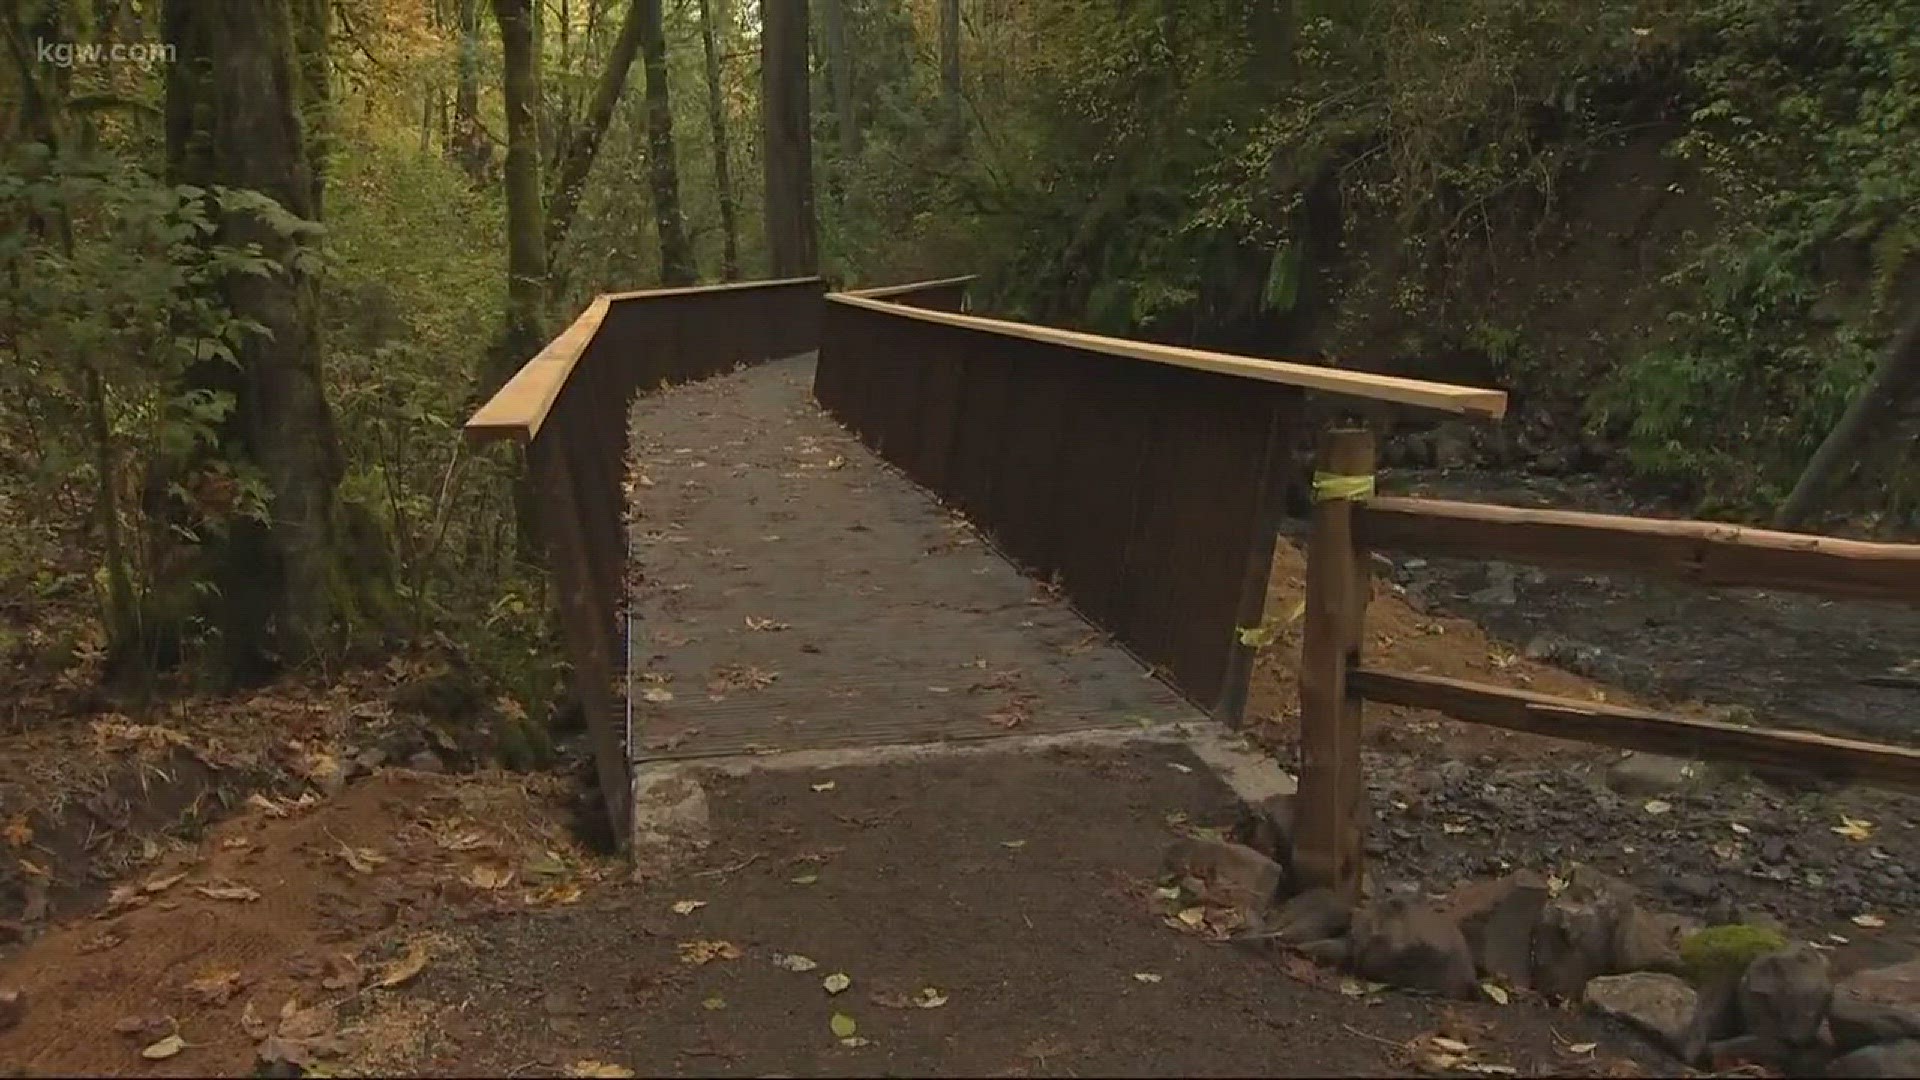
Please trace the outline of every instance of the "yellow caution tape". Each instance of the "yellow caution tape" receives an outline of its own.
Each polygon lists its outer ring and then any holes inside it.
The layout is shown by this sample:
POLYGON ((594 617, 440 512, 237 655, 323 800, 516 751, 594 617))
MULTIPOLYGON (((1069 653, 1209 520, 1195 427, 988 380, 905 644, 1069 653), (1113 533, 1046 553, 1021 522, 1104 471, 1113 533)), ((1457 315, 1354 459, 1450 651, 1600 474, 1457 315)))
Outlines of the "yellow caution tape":
POLYGON ((1312 498, 1315 503, 1339 500, 1358 500, 1370 498, 1375 494, 1375 479, 1373 475, 1345 475, 1317 472, 1313 475, 1312 498))

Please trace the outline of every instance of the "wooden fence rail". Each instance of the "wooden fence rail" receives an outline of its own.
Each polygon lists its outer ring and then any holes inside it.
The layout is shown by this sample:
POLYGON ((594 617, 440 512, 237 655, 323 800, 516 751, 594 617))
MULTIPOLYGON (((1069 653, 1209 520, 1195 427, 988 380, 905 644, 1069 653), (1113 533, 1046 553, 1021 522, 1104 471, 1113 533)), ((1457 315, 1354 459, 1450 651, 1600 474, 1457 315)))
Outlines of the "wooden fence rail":
POLYGON ((1633 571, 1668 576, 1701 587, 1760 587, 1829 597, 1920 603, 1920 545, 1872 543, 1695 521, 1674 521, 1422 499, 1373 497, 1373 436, 1363 429, 1341 429, 1323 435, 1308 553, 1306 622, 1301 657, 1300 799, 1294 858, 1304 882, 1357 895, 1361 872, 1360 706, 1364 700, 1436 711, 1459 720, 1547 736, 1636 750, 1817 774, 1892 787, 1920 789, 1920 750, 1791 730, 1757 728, 1365 666, 1361 656, 1370 551, 1384 549, 1568 568, 1633 571))

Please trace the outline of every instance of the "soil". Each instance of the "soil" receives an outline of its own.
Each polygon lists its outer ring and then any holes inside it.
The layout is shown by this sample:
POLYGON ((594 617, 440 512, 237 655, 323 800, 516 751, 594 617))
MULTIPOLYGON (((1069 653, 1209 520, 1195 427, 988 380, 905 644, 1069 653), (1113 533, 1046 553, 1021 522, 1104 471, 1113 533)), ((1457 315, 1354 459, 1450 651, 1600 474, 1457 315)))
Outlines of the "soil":
POLYGON ((1371 1075, 1408 1069, 1419 1036, 1442 1031, 1471 1044, 1478 1059, 1534 1074, 1607 1072, 1631 1061, 1658 1068, 1633 1037, 1599 1022, 1530 1005, 1452 1004, 1395 994, 1355 995, 1290 977, 1281 961, 1168 928, 1153 886, 1174 813, 1209 819, 1232 813, 1233 796, 1181 749, 1140 748, 971 758, 709 780, 715 833, 707 851, 656 879, 602 892, 594 903, 554 913, 503 913, 454 931, 466 948, 421 977, 417 992, 434 1010, 433 1035, 416 1055, 375 1063, 382 1068, 433 1075, 552 1075, 581 1060, 615 1063, 645 1075, 1371 1075), (865 1045, 842 1046, 829 1026, 836 1012, 852 1018, 865 1045), (783 969, 774 960, 795 953, 818 963, 806 973, 783 969), (852 980, 837 996, 823 985, 836 972, 852 980), (688 961, 702 950, 724 952, 701 964, 688 961), (1598 1051, 1574 1054, 1567 1047, 1591 1041, 1598 1051), (938 1008, 911 1007, 922 994, 938 1008))

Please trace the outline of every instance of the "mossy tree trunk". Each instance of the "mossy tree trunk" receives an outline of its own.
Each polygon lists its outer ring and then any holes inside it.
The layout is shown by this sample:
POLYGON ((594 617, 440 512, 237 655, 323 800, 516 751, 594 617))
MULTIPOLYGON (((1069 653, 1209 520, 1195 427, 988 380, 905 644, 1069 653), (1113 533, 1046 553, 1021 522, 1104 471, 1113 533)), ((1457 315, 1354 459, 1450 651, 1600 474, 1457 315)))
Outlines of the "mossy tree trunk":
POLYGON ((722 281, 733 281, 739 277, 738 232, 730 167, 728 135, 713 6, 715 0, 699 0, 707 89, 707 113, 712 143, 715 179, 722 230, 722 281))
POLYGON ((644 10, 641 46, 646 80, 645 93, 648 136, 649 173, 662 266, 662 282, 669 287, 693 284, 696 274, 682 213, 678 171, 674 143, 663 23, 662 0, 636 0, 636 6, 644 10))
POLYGON ((773 278, 808 276, 817 271, 817 241, 811 157, 808 55, 808 12, 805 0, 782 0, 762 5, 762 103, 764 134, 765 217, 773 278))

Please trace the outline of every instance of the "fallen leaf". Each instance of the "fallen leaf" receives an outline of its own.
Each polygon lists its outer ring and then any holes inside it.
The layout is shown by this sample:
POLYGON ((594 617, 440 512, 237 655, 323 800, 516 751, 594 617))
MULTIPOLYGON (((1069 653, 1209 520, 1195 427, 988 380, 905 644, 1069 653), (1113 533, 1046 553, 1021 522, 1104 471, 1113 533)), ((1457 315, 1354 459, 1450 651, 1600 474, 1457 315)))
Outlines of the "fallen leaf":
POLYGON ((726 1002, 724 998, 718 995, 702 1000, 702 1007, 708 1011, 719 1011, 726 1008, 726 1002))
POLYGON ((1728 827, 1735 833, 1739 835, 1748 835, 1752 832, 1751 828, 1739 822, 1731 822, 1728 827))
POLYGON ((818 966, 815 961, 803 955, 795 954, 776 954, 773 961, 775 965, 789 971, 798 972, 805 972, 813 970, 818 966))
POLYGON ((1456 835, 1464 833, 1468 830, 1468 825, 1461 823, 1447 822, 1442 824, 1442 832, 1449 835, 1456 835))
POLYGON ((8 822, 4 829, 0 831, 0 835, 10 847, 17 848, 25 847, 33 840, 34 832, 25 814, 16 814, 8 822))
POLYGON ((830 1020, 830 1029, 836 1037, 844 1040, 853 1037, 857 1031, 857 1022, 851 1017, 842 1013, 835 1013, 830 1020))
POLYGON ((212 1006, 224 1005, 241 989, 241 973, 236 970, 213 970, 188 983, 185 989, 203 1005, 212 1006))
POLYGON ((1840 825, 1832 827, 1831 831, 1853 841, 1864 841, 1871 838, 1873 826, 1871 822, 1842 815, 1840 825))
POLYGON ((251 1038, 257 1041, 269 1037, 272 1033, 272 1027, 259 1018, 254 1008, 254 1003, 250 1000, 245 1004, 240 1020, 240 1024, 244 1032, 251 1038))
POLYGON ((1453 1053, 1463 1054, 1471 1052, 1471 1046, 1461 1041, 1442 1036, 1431 1036, 1428 1041, 1436 1048, 1453 1053))
POLYGON ((1875 929, 1884 927, 1886 923, 1882 917, 1869 913, 1863 913, 1852 917, 1851 921, 1856 925, 1866 928, 1875 929))
POLYGON ((1481 986, 1482 990, 1490 999, 1503 1006, 1510 1004, 1510 995, 1506 989, 1493 982, 1482 982, 1481 986))
POLYGON ((1027 842, 1025 839, 1015 839, 1001 841, 1002 846, 1013 850, 1017 850, 1026 846, 1027 842))
POLYGON ((342 860, 346 862, 351 869, 360 874, 370 874, 379 866, 388 861, 386 857, 369 848, 354 848, 343 843, 338 853, 342 860))
POLYGON ((1594 1052, 1597 1048, 1597 1043, 1591 1042, 1583 1042, 1569 1045, 1565 1048, 1569 1053, 1578 1054, 1589 1054, 1594 1052))
POLYGON ((1191 907, 1178 912, 1176 917, 1179 922, 1189 927, 1198 928, 1205 922, 1205 910, 1198 907, 1191 907))
POLYGON ((819 876, 817 873, 805 873, 794 877, 790 879, 791 883, 802 885, 809 885, 817 883, 819 876))
POLYGON ((923 1009, 929 1009, 942 1007, 948 1002, 949 998, 935 987, 923 987, 913 1001, 914 1006, 923 1009))
POLYGON ((671 691, 658 687, 650 687, 642 692, 642 699, 652 703, 666 703, 674 700, 674 695, 671 691))
POLYGON ((833 790, 836 786, 836 781, 827 781, 820 783, 812 784, 810 789, 816 792, 825 792, 833 790))
POLYGON ((1647 814, 1656 816, 1666 814, 1672 810, 1672 804, 1663 800, 1653 799, 1647 801, 1642 808, 1647 814))
POLYGON ((823 989, 830 995, 836 995, 843 992, 851 986, 851 978, 843 973, 834 973, 825 977, 822 982, 823 989))
POLYGON ((180 1053, 186 1046, 184 1041, 179 1035, 174 1034, 153 1043, 144 1048, 141 1052, 142 1057, 149 1060, 163 1060, 168 1059, 180 1053))
POLYGON ((467 883, 483 890, 496 891, 506 887, 514 879, 514 872, 510 869, 495 866, 477 865, 470 868, 463 878, 467 883))
POLYGON ((246 886, 232 885, 222 885, 218 886, 196 886, 195 891, 205 897, 216 900, 238 902, 250 902, 259 900, 261 894, 256 890, 246 886))
POLYGON ((745 620, 746 627, 752 631, 775 632, 788 629, 790 625, 784 622, 768 618, 757 618, 749 615, 745 620))
POLYGON ((636 1074, 631 1070, 619 1065, 592 1060, 582 1060, 569 1065, 566 1069, 567 1077, 584 1078, 633 1078, 636 1074))
POLYGON ((738 947, 728 941, 704 940, 681 942, 678 947, 681 961, 686 964, 697 966, 703 965, 715 959, 734 960, 743 955, 738 947))
POLYGON ((695 911, 706 906, 708 902, 703 900, 686 899, 677 901, 672 905, 672 911, 676 914, 684 916, 689 915, 695 911))
POLYGON ((1152 984, 1158 983, 1162 981, 1162 976, 1156 973, 1142 972, 1137 972, 1132 975, 1133 979, 1141 983, 1152 984))
POLYGON ((149 879, 142 885, 142 889, 148 894, 156 894, 166 890, 186 877, 187 872, 180 872, 169 875, 158 876, 149 879))
POLYGON ((333 1033, 338 1028, 338 1018, 331 1006, 317 1005, 284 1015, 275 1033, 279 1038, 302 1042, 322 1038, 333 1033))
POLYGON ((376 979, 375 986, 381 988, 395 988, 405 984, 420 974, 429 961, 429 954, 423 943, 415 942, 408 946, 406 954, 386 967, 376 979))

